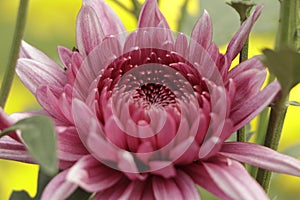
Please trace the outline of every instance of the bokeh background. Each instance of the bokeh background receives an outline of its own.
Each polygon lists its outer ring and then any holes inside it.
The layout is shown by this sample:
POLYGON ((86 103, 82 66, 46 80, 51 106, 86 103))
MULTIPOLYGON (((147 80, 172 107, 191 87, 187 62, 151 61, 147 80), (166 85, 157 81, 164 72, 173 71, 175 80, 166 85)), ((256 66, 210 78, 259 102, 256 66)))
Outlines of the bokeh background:
MULTIPOLYGON (((24 38, 27 42, 38 48, 55 60, 59 62, 56 49, 56 46, 60 45, 65 46, 71 49, 76 45, 75 40, 75 32, 76 16, 81 6, 81 0, 31 0, 29 6, 27 22, 24 38)), ((212 17, 214 28, 214 40, 219 46, 222 51, 225 51, 227 45, 239 25, 239 18, 236 12, 223 1, 217 0, 190 0, 187 6, 187 11, 181 10, 185 0, 168 0, 160 0, 159 5, 171 26, 173 30, 179 30, 189 35, 195 22, 205 8, 212 17)), ((31 196, 35 196, 37 178, 38 166, 26 164, 10 161, 0 160, 0 200, 8 200, 10 195, 13 190, 26 190, 31 196)), ((264 4, 265 8, 250 37, 250 56, 260 54, 262 49, 267 47, 273 48, 276 35, 279 9, 279 1, 260 0, 256 0, 255 3, 260 4, 264 4)), ((19 0, 0 0, 0 80, 2 79, 7 62, 16 19, 19 0)), ((295 157, 300 157, 300 127, 299 123, 300 111, 300 107, 289 106, 280 146, 278 150, 295 157)), ((271 199, 281 200, 292 199, 300 199, 300 178, 283 175, 274 174, 272 180, 272 188, 270 194, 271 199)), ((39 109, 39 105, 35 100, 32 94, 26 89, 16 77, 13 86, 8 103, 5 109, 7 113, 19 112, 28 110, 39 109)), ((137 21, 135 17, 120 7, 112 0, 107 0, 121 18, 128 30, 132 30, 136 27, 137 21)), ((290 99, 291 100, 300 102, 300 85, 293 89, 290 99)), ((201 189, 203 199, 217 199, 201 189)), ((121 2, 129 8, 134 8, 130 0, 122 0, 121 2)), ((252 125, 255 129, 255 120, 252 125)))

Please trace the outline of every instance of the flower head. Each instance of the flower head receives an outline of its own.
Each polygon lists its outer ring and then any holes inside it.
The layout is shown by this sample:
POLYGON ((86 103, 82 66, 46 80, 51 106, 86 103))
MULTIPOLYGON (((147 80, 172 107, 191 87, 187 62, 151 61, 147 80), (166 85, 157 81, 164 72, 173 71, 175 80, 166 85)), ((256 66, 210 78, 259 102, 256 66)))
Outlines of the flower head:
POLYGON ((174 34, 159 9, 155 0, 147 0, 142 8, 137 30, 130 33, 126 32, 123 25, 111 8, 106 5, 103 0, 84 0, 77 19, 77 42, 78 50, 72 51, 64 47, 59 47, 58 52, 65 70, 38 50, 23 41, 17 72, 22 81, 35 96, 47 114, 52 117, 56 124, 61 173, 56 176, 47 187, 43 195, 43 199, 65 199, 78 187, 95 194, 94 199, 201 199, 196 186, 199 185, 222 199, 267 199, 266 194, 239 162, 244 162, 278 172, 300 176, 300 163, 294 159, 258 145, 249 143, 225 142, 234 132, 243 126, 273 101, 280 88, 276 80, 261 90, 266 74, 264 67, 257 57, 251 58, 228 71, 232 61, 240 51, 254 23, 260 14, 262 6, 257 7, 236 33, 231 41, 225 54, 221 54, 212 40, 212 29, 211 20, 206 10, 195 25, 190 38, 181 33, 174 34))

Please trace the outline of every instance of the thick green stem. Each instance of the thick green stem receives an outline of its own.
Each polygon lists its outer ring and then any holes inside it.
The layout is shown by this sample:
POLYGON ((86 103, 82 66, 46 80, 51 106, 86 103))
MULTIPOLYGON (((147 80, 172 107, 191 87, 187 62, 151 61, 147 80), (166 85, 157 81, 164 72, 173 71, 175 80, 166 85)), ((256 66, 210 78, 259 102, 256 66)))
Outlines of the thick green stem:
POLYGON ((6 102, 13 82, 15 71, 15 69, 18 57, 20 47, 23 36, 25 26, 27 10, 29 0, 20 0, 20 4, 19 7, 17 20, 16 24, 15 31, 11 48, 11 50, 9 58, 4 77, 2 83, 0 93, 0 107, 5 107, 6 102))
MULTIPOLYGON (((272 106, 270 116, 267 132, 264 143, 264 146, 277 150, 278 148, 279 143, 286 113, 288 105, 288 95, 284 94, 282 94, 276 102, 274 106, 272 106)), ((257 181, 259 182, 266 192, 268 192, 270 184, 271 173, 272 172, 267 170, 261 169, 259 169, 257 173, 257 181)))
MULTIPOLYGON (((299 5, 299 0, 281 0, 280 11, 280 17, 279 26, 276 44, 276 49, 279 49, 283 47, 288 46, 296 49, 296 34, 297 14, 298 10, 297 9, 299 5)), ((289 91, 282 91, 282 92, 278 99, 275 103, 271 108, 270 117, 267 130, 266 136, 264 142, 264 146, 269 147, 277 151, 280 139, 288 104, 289 91)), ((257 173, 257 178, 256 176, 257 181, 261 184, 265 191, 268 192, 270 185, 271 172, 263 169, 259 169, 257 173)))
POLYGON ((296 49, 297 31, 297 20, 298 14, 299 0, 280 0, 281 5, 280 6, 280 20, 278 33, 277 37, 276 46, 275 48, 278 49, 282 47, 288 46, 292 48, 296 49))

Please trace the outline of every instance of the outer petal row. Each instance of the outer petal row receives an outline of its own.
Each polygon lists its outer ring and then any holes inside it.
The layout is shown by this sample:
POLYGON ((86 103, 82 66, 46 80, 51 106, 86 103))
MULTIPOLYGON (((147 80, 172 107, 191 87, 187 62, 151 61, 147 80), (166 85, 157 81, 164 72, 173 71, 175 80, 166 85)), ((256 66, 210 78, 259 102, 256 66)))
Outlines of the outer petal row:
POLYGON ((220 154, 224 155, 227 157, 256 166, 269 170, 279 173, 283 173, 292 175, 296 176, 300 176, 300 161, 287 155, 281 154, 273 150, 263 146, 255 144, 249 143, 232 142, 228 142, 223 144, 220 154))

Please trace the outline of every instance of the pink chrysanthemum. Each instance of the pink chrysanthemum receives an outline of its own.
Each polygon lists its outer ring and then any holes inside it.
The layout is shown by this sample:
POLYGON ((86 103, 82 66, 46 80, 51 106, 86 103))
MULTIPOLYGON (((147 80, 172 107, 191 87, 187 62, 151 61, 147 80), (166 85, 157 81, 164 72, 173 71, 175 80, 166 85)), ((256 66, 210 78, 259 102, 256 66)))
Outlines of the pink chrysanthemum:
MULTIPOLYGON (((77 40, 78 50, 72 51, 64 47, 59 47, 58 51, 65 70, 41 52, 23 41, 17 69, 20 78, 30 91, 34 94, 46 113, 55 121, 58 138, 58 152, 61 172, 46 187, 42 199, 47 200, 65 199, 78 187, 95 194, 93 199, 200 199, 197 184, 222 199, 269 199, 264 191, 239 162, 243 162, 277 172, 300 176, 300 164, 297 160, 256 144, 235 142, 225 142, 231 134, 243 126, 273 101, 280 88, 276 80, 261 90, 266 74, 263 64, 255 57, 244 62, 229 71, 231 63, 241 49, 254 23, 260 14, 262 7, 258 6, 236 33, 228 46, 227 52, 223 56, 212 41, 212 25, 208 13, 204 12, 197 22, 189 39, 180 33, 175 37, 164 17, 159 10, 155 0, 147 0, 142 8, 137 30, 129 34, 125 30, 123 25, 111 8, 106 5, 103 0, 84 0, 77 19, 77 40)), ((27 162, 32 162, 18 136, 15 134, 0 140, 0 157, 27 162)), ((7 127, 14 122, 0 110, 0 129, 7 127)))

